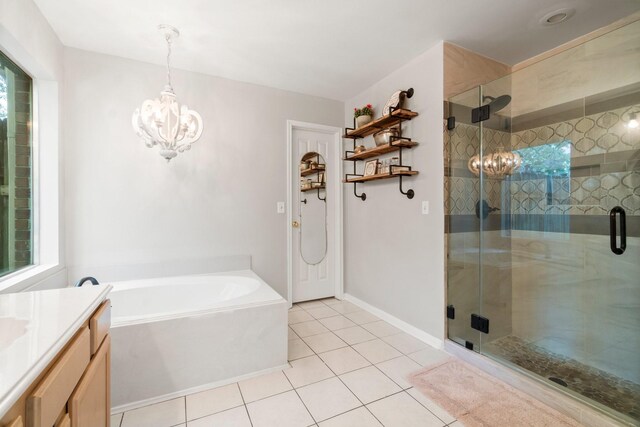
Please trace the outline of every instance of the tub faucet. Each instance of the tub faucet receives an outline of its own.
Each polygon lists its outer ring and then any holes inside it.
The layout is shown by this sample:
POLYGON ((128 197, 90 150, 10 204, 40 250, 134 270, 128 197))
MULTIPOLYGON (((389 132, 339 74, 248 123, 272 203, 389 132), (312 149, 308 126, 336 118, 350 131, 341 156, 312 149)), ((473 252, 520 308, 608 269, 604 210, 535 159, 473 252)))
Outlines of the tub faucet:
POLYGON ((92 285, 99 285, 99 284, 98 280, 93 277, 89 276, 88 277, 84 277, 79 280, 75 285, 75 287, 81 287, 85 282, 90 281, 92 285))

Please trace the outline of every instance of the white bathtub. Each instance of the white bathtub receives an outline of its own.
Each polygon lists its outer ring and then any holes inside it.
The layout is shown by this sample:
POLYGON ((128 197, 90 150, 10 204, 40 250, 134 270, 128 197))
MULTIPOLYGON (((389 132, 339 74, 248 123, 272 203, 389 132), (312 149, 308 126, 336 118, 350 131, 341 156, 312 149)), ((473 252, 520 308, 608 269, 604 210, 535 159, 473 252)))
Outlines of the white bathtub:
POLYGON ((201 275, 172 277, 108 283, 113 286, 110 296, 112 307, 112 411, 117 412, 191 393, 285 366, 287 362, 287 302, 251 270, 201 275))

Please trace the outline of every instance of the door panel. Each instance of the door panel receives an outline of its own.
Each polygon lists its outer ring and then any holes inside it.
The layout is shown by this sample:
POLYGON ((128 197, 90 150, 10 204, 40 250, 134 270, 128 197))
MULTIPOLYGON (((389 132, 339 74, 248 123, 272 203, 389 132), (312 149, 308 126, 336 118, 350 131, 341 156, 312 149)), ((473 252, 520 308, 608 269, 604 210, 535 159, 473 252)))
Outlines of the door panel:
MULTIPOLYGON (((338 166, 332 164, 335 147, 334 134, 294 128, 292 134, 292 191, 292 214, 293 220, 298 222, 299 226, 293 228, 292 238, 293 276, 292 290, 293 302, 297 302, 333 296, 335 292, 334 272, 335 266, 333 243, 331 238, 334 234, 335 222, 332 214, 336 200, 335 195, 331 193, 333 182, 333 168, 338 166), (313 152, 318 153, 326 163, 325 190, 301 192, 301 180, 299 165, 304 155, 313 152), (325 238, 326 254, 320 262, 318 257, 313 256, 311 260, 305 260, 301 246, 303 236, 315 239, 312 243, 316 243, 316 239, 325 238), (325 232, 323 236, 315 230, 324 220, 325 226, 325 232), (318 212, 324 211, 324 218, 317 217, 318 212), (319 200, 326 197, 326 201, 319 200)), ((319 175, 308 176, 308 179, 317 180, 319 175)), ((311 244, 307 240, 304 244, 311 244)), ((310 251, 315 253, 319 251, 310 251)))

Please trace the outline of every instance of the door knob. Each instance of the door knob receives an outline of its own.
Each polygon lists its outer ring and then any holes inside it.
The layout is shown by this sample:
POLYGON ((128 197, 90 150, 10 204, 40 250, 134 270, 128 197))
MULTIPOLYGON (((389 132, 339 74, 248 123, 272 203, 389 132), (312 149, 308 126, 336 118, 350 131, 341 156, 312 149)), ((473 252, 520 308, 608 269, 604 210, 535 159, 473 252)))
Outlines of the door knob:
POLYGON ((294 228, 298 228, 300 227, 300 223, 298 221, 294 220, 293 222, 292 220, 292 227, 294 228))

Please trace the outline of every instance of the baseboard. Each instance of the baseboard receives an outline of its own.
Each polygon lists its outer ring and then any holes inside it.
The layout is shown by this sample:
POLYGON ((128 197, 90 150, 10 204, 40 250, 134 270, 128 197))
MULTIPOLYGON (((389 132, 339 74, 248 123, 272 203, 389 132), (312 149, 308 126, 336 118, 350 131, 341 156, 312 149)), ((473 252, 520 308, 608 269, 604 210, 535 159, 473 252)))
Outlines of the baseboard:
POLYGON ((227 379, 171 393, 131 403, 117 406, 111 408, 111 413, 112 415, 158 403, 192 394, 238 382, 258 376, 275 372, 291 367, 288 363, 283 365, 227 379))
POLYGON ((348 293, 344 293, 343 299, 367 311, 399 329, 408 334, 426 343, 435 348, 439 349, 443 349, 443 341, 426 332, 421 330, 410 324, 382 310, 367 303, 348 293))

